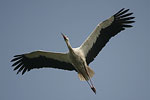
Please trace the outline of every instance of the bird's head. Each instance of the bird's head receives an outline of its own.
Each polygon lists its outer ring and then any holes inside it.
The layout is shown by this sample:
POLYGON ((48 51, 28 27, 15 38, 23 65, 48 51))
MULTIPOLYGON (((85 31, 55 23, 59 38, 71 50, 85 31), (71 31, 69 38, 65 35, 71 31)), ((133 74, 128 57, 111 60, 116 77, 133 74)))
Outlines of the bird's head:
POLYGON ((68 50, 72 50, 72 48, 69 42, 69 38, 62 33, 61 33, 66 43, 68 48, 70 49, 68 50))
POLYGON ((61 33, 65 41, 69 41, 69 38, 62 33, 61 33))

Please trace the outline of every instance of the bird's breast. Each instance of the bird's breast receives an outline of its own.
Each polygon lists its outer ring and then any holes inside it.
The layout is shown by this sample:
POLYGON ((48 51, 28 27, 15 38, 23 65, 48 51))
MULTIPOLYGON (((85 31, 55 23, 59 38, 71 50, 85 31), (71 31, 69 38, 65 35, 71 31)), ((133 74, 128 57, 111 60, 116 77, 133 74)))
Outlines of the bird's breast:
POLYGON ((86 66, 85 61, 80 54, 81 53, 75 52, 70 54, 70 59, 75 68, 78 72, 81 72, 83 69, 84 71, 86 66))

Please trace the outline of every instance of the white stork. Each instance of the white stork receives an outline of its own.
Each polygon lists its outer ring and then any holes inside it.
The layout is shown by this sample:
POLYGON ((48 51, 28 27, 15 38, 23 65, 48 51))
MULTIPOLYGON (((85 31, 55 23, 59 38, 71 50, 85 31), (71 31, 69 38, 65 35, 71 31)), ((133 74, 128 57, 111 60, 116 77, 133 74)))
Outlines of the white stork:
POLYGON ((126 13, 130 10, 128 9, 124 9, 124 8, 106 20, 101 23, 99 23, 95 29, 89 36, 82 44, 80 47, 76 48, 72 48, 69 42, 69 41, 68 37, 62 34, 63 37, 66 43, 69 50, 69 52, 65 53, 48 52, 44 51, 32 51, 34 52, 19 55, 15 55, 11 62, 14 62, 12 66, 15 66, 14 70, 17 70, 18 68, 17 74, 20 72, 22 72, 22 76, 26 71, 30 71, 31 69, 42 68, 55 68, 72 71, 76 71, 78 74, 79 79, 82 81, 87 81, 94 93, 96 94, 96 90, 93 85, 91 79, 93 77, 94 73, 94 71, 88 66, 94 59, 106 44, 109 40, 109 39, 117 34, 126 28, 129 28, 133 26, 129 24, 136 22, 131 20, 135 18, 130 16, 131 15, 134 13, 126 13), (90 82, 92 84, 89 84, 89 80, 90 82))

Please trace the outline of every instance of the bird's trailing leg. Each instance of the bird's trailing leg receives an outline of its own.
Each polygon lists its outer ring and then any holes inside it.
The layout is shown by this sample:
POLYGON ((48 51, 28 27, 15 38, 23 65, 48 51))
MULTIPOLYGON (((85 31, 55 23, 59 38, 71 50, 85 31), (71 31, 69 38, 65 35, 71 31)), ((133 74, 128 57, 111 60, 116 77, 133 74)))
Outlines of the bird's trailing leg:
POLYGON ((85 68, 85 70, 89 78, 89 81, 88 80, 86 80, 90 87, 91 87, 92 91, 96 94, 96 88, 94 86, 90 77, 89 74, 86 68, 85 68), (90 81, 90 83, 89 82, 90 81), (91 83, 91 84, 90 84, 91 83))
POLYGON ((90 83, 89 83, 89 81, 86 82, 87 82, 92 90, 96 94, 96 89, 92 83, 91 79, 90 79, 90 83), (91 83, 91 84, 90 84, 91 83))
POLYGON ((85 77, 84 74, 82 72, 80 72, 81 74, 78 74, 78 75, 81 75, 79 76, 80 80, 84 81, 85 80, 88 84, 92 90, 96 94, 96 90, 91 80, 91 78, 89 76, 88 72, 86 71, 86 73, 88 77, 85 77), (83 78, 85 78, 83 79, 83 78), (81 77, 82 76, 82 77, 81 77))
POLYGON ((93 84, 90 78, 90 82, 92 86, 91 87, 91 88, 96 95, 96 89, 93 84))

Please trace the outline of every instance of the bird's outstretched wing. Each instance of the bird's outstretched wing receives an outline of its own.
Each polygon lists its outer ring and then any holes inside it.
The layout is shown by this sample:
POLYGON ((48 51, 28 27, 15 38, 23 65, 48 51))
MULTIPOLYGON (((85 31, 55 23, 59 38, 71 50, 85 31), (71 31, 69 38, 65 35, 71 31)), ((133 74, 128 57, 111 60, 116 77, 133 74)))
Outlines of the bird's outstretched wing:
POLYGON ((16 68, 13 69, 16 70, 18 69, 17 74, 22 71, 22 75, 23 74, 27 71, 30 71, 31 69, 38 68, 56 68, 65 70, 69 70, 70 71, 75 70, 75 69, 72 64, 71 64, 69 59, 67 53, 66 54, 62 53, 45 52, 44 52, 45 51, 35 51, 30 53, 18 55, 14 56, 14 59, 11 60, 11 62, 14 62, 12 66, 16 68))
POLYGON ((84 55, 86 58, 87 65, 88 64, 94 60, 94 59, 98 54, 101 50, 106 44, 109 40, 109 39, 119 33, 121 31, 126 29, 124 28, 129 28, 133 26, 129 24, 136 22, 131 20, 135 18, 134 17, 130 17, 130 15, 134 14, 132 13, 126 13, 130 10, 128 9, 124 9, 124 8, 122 9, 118 12, 112 16, 108 19, 99 24, 98 25, 95 29, 89 36, 85 41, 80 47, 80 49, 84 54, 84 55))

